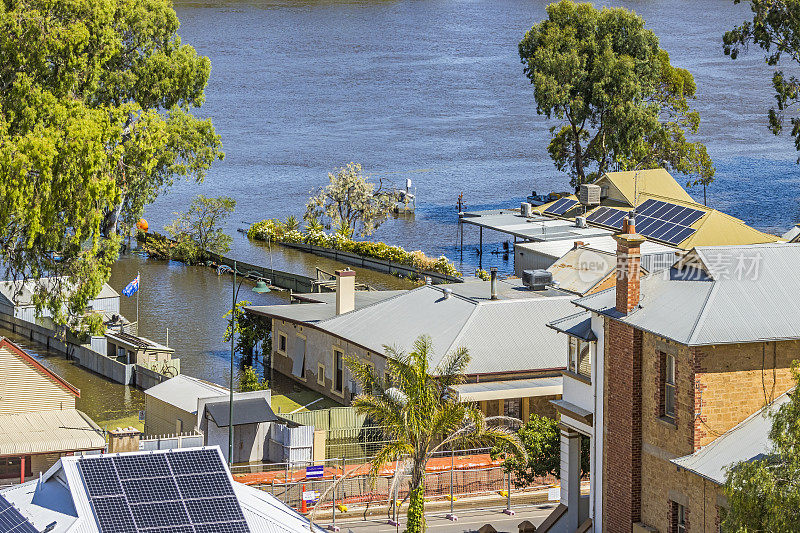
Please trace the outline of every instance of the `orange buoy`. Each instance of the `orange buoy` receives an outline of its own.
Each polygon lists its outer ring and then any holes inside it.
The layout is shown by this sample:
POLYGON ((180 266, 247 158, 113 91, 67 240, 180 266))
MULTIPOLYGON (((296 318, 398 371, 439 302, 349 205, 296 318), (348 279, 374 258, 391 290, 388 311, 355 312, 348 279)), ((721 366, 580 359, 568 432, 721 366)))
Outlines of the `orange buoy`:
POLYGON ((136 225, 138 229, 143 230, 141 231, 147 232, 149 227, 148 223, 144 218, 140 218, 136 225))

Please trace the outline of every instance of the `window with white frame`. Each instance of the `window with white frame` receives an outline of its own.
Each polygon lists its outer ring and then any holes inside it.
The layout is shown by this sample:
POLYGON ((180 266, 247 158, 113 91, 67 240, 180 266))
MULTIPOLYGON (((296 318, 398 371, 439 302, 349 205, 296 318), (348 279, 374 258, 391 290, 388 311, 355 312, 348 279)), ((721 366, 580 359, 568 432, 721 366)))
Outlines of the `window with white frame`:
POLYGON ((573 373, 589 378, 591 378, 591 342, 570 336, 569 339, 568 370, 573 373))
POLYGON ((676 366, 675 357, 670 354, 664 354, 664 383, 663 387, 664 395, 664 416, 673 419, 675 418, 676 390, 676 366))

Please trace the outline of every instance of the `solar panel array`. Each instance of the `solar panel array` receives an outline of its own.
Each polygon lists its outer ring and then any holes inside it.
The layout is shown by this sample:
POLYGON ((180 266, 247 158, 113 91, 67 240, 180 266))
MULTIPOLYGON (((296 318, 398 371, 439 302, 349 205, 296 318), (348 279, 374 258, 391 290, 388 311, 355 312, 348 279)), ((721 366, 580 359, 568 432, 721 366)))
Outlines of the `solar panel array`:
POLYGON ((101 457, 83 457, 78 462, 100 530, 104 533, 250 533, 225 467, 218 452, 212 449, 203 449, 101 457))
POLYGON ((0 494, 0 533, 38 533, 38 530, 9 502, 0 494))
MULTIPOLYGON (((636 230, 649 238, 676 245, 682 242, 697 231, 690 226, 704 215, 704 211, 657 200, 649 199, 636 208, 636 230)), ((605 207, 600 207, 591 213, 587 218, 588 222, 620 230, 623 226, 623 220, 628 213, 622 210, 605 207)))
POLYGON ((573 199, 567 198, 561 198, 549 207, 545 209, 545 213, 547 213, 559 216, 565 213, 578 203, 578 201, 573 199))

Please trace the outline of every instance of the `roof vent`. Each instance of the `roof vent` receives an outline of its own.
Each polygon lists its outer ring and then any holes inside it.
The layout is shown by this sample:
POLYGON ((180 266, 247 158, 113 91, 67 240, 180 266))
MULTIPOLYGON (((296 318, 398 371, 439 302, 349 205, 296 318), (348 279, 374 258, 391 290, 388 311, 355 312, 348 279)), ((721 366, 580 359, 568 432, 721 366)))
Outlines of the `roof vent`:
POLYGON ((446 299, 450 298, 450 297, 452 294, 452 289, 448 288, 445 288, 442 290, 443 294, 443 298, 446 299))
POLYGON ((552 284, 553 281, 551 272, 543 269, 537 269, 535 270, 524 270, 522 278, 523 285, 533 290, 545 290, 547 286, 552 284))

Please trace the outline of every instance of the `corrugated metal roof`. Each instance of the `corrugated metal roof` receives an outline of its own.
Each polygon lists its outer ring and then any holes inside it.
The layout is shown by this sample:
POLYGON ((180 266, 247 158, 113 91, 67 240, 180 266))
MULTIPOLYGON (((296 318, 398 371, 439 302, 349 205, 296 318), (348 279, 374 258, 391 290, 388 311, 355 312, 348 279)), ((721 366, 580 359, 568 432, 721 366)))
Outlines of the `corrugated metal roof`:
POLYGON ((800 279, 797 275, 797 266, 800 262, 800 245, 783 243, 757 245, 697 248, 675 265, 694 263, 700 267, 675 268, 642 278, 640 307, 623 317, 615 309, 615 287, 574 301, 576 305, 603 314, 614 317, 639 329, 646 330, 686 345, 704 345, 796 339, 800 339, 800 324, 796 318, 800 313, 800 279))
MULTIPOLYGON (((265 422, 273 422, 279 419, 272 410, 270 405, 265 397, 251 398, 238 398, 234 397, 234 426, 241 425, 265 422)), ((230 413, 230 403, 229 399, 221 399, 205 403, 205 410, 212 418, 218 427, 225 427, 229 426, 230 413)))
POLYGON ((4 415, 0 415, 0 456, 15 455, 27 455, 71 451, 104 449, 105 439, 99 427, 80 411, 72 409, 4 415))
MULTIPOLYGON (((560 258, 574 248, 574 240, 559 240, 561 241, 537 242, 528 242, 515 244, 515 249, 528 250, 543 255, 555 258, 560 258)), ((613 238, 612 234, 609 230, 605 235, 585 238, 576 238, 577 241, 583 242, 585 246, 599 251, 612 253, 616 253, 617 243, 613 238)), ((672 247, 652 241, 645 241, 641 247, 641 252, 642 256, 654 254, 672 253, 677 249, 672 247)))
MULTIPOLYGON (((314 323, 336 316, 336 292, 326 293, 305 293, 294 296, 309 303, 282 304, 263 306, 246 306, 246 311, 259 315, 286 320, 314 323)), ((405 290, 394 290, 390 291, 355 291, 355 309, 357 310, 406 292, 405 290)))
MULTIPOLYGON (((22 513, 40 532, 55 521, 52 533, 100 533, 78 466, 79 456, 67 456, 60 459, 43 477, 41 481, 36 480, 4 489, 0 493, 22 513)), ((311 530, 308 520, 267 492, 230 480, 250 530, 254 533, 302 533, 310 531, 322 533, 322 529, 315 525, 311 530)), ((137 454, 166 453, 156 451, 152 452, 131 452, 137 454)), ((191 447, 173 452, 192 451, 191 447)))
POLYGON ((676 180, 663 168, 636 171, 608 172, 596 181, 596 184, 602 186, 607 184, 615 188, 631 207, 635 204, 637 189, 640 201, 642 193, 663 197, 667 199, 681 200, 689 202, 695 201, 676 180))
POLYGON ((795 242, 800 235, 800 224, 797 224, 782 235, 782 238, 787 241, 795 242))
POLYGON ((559 332, 588 341, 594 341, 598 340, 591 328, 591 313, 587 311, 583 311, 576 314, 572 315, 550 322, 548 326, 559 332))
POLYGON ((177 407, 182 410, 191 413, 197 413, 197 399, 215 397, 230 393, 227 388, 202 380, 181 374, 145 390, 145 394, 177 407))
POLYGON ((671 460, 677 466, 693 472, 720 485, 725 483, 725 477, 728 468, 738 462, 757 460, 770 453, 772 449, 772 443, 769 436, 772 425, 772 419, 770 415, 782 406, 790 401, 790 393, 785 393, 779 397, 767 407, 755 413, 721 436, 692 454, 671 460))
POLYGON ((472 358, 467 373, 509 372, 538 369, 563 368, 566 363, 563 340, 552 330, 546 327, 547 323, 572 311, 571 296, 538 297, 531 291, 531 298, 488 301, 471 300, 454 294, 445 299, 442 287, 424 286, 361 310, 338 316, 316 324, 318 328, 367 348, 376 353, 384 353, 384 344, 407 350, 420 335, 426 334, 431 336, 434 352, 440 358, 453 349, 463 346, 467 347, 472 358))
POLYGON ((459 401, 479 401, 499 399, 527 397, 561 395, 563 387, 563 376, 557 376, 505 381, 493 381, 474 383, 466 383, 452 387, 457 392, 459 401))
POLYGON ((616 267, 617 259, 614 253, 596 250, 582 246, 573 248, 547 269, 553 276, 553 281, 558 283, 558 288, 581 295, 589 291, 609 275, 616 267))
MULTIPOLYGON (((63 278, 51 278, 45 277, 38 280, 30 280, 26 282, 20 281, 0 281, 0 295, 4 297, 10 302, 16 302, 16 305, 22 307, 32 305, 32 301, 33 293, 37 285, 39 285, 49 290, 54 287, 57 279, 65 279, 63 278)), ((108 283, 104 283, 99 293, 93 299, 118 298, 119 294, 108 283)), ((69 292, 73 288, 73 284, 65 283, 64 289, 69 292)))

